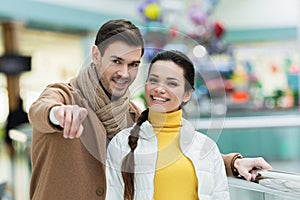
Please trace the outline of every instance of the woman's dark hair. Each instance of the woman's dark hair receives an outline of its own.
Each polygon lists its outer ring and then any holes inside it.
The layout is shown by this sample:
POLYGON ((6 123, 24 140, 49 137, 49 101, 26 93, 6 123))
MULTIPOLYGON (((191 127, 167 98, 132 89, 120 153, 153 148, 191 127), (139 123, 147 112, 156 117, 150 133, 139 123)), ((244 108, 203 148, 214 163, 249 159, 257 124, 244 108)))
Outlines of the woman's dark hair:
POLYGON ((103 24, 98 31, 95 41, 95 45, 97 45, 102 55, 103 55, 107 47, 107 46, 116 41, 121 41, 131 46, 141 46, 142 48, 142 52, 141 56, 143 55, 144 51, 144 42, 143 37, 138 27, 137 27, 129 21, 121 19, 116 19, 118 20, 110 20, 103 24))
MULTIPOLYGON (((130 134, 128 138, 128 145, 130 146, 131 150, 124 158, 122 162, 122 175, 124 182, 124 200, 134 200, 134 177, 135 171, 134 164, 135 166, 134 155, 134 150, 136 149, 139 136, 140 128, 143 122, 144 122, 148 119, 149 109, 148 110, 143 111, 140 116, 135 126, 131 129, 130 134)), ((162 51, 156 54, 156 56, 151 60, 149 72, 154 62, 161 60, 173 62, 183 69, 184 73, 185 81, 185 91, 190 91, 188 90, 194 89, 194 66, 192 62, 186 55, 181 52, 173 50, 168 51, 162 51)))
POLYGON ((149 109, 146 109, 146 110, 142 112, 135 125, 131 130, 130 132, 130 136, 128 138, 128 145, 130 146, 131 150, 124 158, 122 162, 122 166, 121 171, 122 169, 122 175, 124 182, 124 200, 133 200, 134 196, 134 175, 135 171, 134 164, 135 164, 134 157, 134 150, 135 150, 137 146, 137 142, 139 138, 140 127, 148 118, 149 109))

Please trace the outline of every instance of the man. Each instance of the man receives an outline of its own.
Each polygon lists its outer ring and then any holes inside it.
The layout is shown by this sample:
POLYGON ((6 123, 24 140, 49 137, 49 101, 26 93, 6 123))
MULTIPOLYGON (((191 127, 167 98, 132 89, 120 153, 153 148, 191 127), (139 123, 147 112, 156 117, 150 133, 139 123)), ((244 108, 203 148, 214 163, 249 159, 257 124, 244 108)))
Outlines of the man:
MULTIPOLYGON (((49 85, 42 93, 38 100, 34 102, 29 111, 29 119, 33 129, 32 154, 32 173, 30 195, 30 199, 57 199, 105 199, 106 186, 105 177, 106 142, 124 128, 132 126, 139 115, 139 110, 130 100, 128 88, 136 77, 141 58, 144 52, 144 44, 142 36, 138 28, 130 22, 125 20, 110 20, 100 27, 96 37, 95 44, 92 48, 92 63, 83 70, 77 77, 67 84, 60 83, 49 85)), ((250 173, 253 167, 259 167, 265 169, 272 168, 261 158, 247 158, 239 159, 239 154, 234 153, 223 156, 228 177, 239 173, 249 180, 253 179, 255 175, 250 173)))

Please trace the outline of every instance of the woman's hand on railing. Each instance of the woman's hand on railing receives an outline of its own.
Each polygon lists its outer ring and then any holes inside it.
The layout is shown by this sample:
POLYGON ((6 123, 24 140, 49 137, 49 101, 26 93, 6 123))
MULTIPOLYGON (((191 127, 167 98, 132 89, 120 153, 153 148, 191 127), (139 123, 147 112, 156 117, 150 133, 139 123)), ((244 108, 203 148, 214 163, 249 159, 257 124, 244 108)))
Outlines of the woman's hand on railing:
POLYGON ((240 176, 244 177, 246 180, 250 181, 254 181, 260 170, 271 170, 272 168, 272 166, 267 163, 262 157, 258 157, 256 158, 240 158, 235 160, 234 165, 240 176))

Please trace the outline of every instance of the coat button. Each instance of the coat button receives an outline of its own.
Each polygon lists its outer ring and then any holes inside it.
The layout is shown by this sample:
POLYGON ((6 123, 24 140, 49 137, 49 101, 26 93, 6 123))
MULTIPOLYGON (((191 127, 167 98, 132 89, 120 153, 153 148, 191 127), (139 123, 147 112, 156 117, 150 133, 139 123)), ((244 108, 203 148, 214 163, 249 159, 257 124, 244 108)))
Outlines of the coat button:
POLYGON ((102 196, 104 193, 104 189, 101 187, 99 187, 96 191, 97 196, 102 196))

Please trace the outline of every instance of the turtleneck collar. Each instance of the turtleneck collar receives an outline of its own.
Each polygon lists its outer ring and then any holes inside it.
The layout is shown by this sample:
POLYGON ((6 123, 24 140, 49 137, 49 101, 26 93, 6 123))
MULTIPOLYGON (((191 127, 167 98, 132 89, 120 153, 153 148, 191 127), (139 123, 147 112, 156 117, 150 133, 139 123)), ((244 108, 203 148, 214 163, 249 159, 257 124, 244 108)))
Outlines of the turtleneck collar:
POLYGON ((163 113, 154 111, 151 109, 149 109, 148 121, 151 123, 153 128, 156 133, 161 132, 166 132, 179 130, 179 129, 181 125, 182 112, 181 108, 180 110, 168 113, 163 113))

